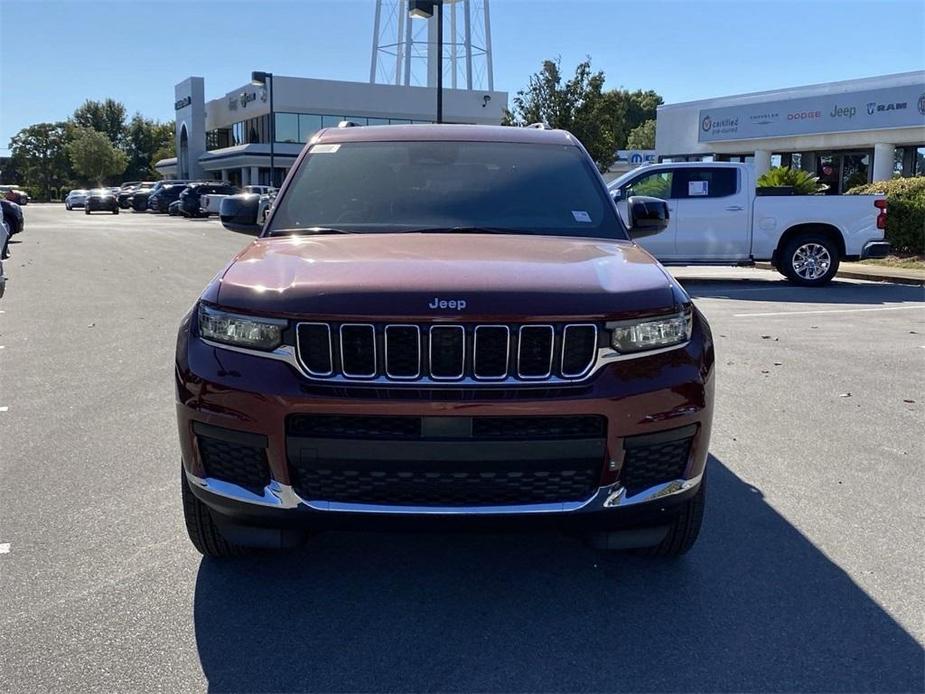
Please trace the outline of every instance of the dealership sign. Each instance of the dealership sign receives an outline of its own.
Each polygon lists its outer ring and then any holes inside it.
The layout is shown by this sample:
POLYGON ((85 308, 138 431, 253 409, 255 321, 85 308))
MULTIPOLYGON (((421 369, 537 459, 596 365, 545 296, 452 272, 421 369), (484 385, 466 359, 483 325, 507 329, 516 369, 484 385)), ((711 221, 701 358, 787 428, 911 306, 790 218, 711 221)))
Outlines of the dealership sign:
POLYGON ((262 88, 258 91, 243 91, 238 94, 231 95, 228 99, 228 108, 233 111, 238 110, 239 104, 241 108, 246 108, 248 104, 255 101, 259 98, 261 102, 267 102, 267 92, 265 88, 262 88))
POLYGON ((746 105, 704 109, 700 111, 698 142, 706 142, 869 130, 875 129, 925 126, 925 84, 808 97, 746 105))

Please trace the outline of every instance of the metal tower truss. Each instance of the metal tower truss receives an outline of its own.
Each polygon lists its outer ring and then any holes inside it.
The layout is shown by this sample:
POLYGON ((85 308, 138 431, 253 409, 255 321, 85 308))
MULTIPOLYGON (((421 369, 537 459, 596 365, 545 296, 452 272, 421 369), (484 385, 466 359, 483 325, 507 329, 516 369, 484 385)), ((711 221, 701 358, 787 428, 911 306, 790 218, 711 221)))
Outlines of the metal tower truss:
MULTIPOLYGON (((435 87, 436 79, 436 20, 414 20, 409 15, 408 0, 376 0, 372 56, 370 70, 370 83, 435 87)), ((448 88, 493 91, 493 78, 489 0, 442 0, 444 30, 443 55, 444 85, 448 88)))

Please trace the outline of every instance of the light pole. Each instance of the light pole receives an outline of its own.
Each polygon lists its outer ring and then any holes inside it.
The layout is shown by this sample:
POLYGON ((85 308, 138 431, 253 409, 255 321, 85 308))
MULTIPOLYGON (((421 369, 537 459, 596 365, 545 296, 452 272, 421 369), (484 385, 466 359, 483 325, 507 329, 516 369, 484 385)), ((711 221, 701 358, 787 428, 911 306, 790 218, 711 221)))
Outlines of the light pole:
POLYGON ((442 10, 443 0, 409 0, 409 13, 412 18, 421 18, 428 19, 435 16, 437 23, 437 44, 436 89, 437 93, 436 120, 438 124, 443 122, 443 31, 442 10))
POLYGON ((268 72, 260 71, 253 71, 251 83, 257 86, 264 86, 269 90, 270 132, 270 175, 269 182, 270 186, 275 187, 275 127, 275 116, 273 104, 274 95, 273 82, 273 74, 268 72))

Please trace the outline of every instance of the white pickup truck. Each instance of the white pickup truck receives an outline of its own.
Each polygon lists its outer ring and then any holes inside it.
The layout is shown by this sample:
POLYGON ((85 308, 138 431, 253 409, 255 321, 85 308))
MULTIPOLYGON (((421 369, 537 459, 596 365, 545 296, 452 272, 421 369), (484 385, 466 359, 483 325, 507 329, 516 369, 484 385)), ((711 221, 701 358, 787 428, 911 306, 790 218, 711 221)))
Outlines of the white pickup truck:
POLYGON ((753 167, 740 163, 687 162, 654 164, 635 169, 612 181, 608 187, 625 222, 627 199, 634 195, 645 195, 667 200, 670 218, 668 228, 659 234, 640 239, 639 243, 665 265, 739 265, 768 260, 788 279, 801 285, 824 285, 835 276, 840 260, 883 257, 889 253, 889 244, 883 240, 887 213, 885 196, 757 195, 753 167))
MULTIPOLYGON (((202 195, 200 202, 200 213, 206 216, 215 215, 220 215, 221 201, 229 195, 225 194, 219 194, 211 193, 202 195)), ((277 190, 274 187, 261 185, 248 185, 243 188, 241 192, 246 193, 268 194, 277 190)))

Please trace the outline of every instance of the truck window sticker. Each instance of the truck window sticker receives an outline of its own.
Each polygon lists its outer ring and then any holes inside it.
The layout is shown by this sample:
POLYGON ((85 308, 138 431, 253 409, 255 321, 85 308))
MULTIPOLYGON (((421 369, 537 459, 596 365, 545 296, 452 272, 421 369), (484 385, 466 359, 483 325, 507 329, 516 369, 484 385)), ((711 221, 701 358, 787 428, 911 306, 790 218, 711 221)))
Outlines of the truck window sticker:
POLYGON ((589 223, 593 222, 588 212, 584 210, 572 210, 571 213, 576 222, 589 223))
POLYGON ((333 153, 337 152, 340 147, 340 144, 319 144, 312 147, 311 152, 313 154, 322 154, 333 153))
POLYGON ((688 182, 688 197, 704 196, 708 196, 709 192, 709 183, 705 180, 692 180, 688 182))

